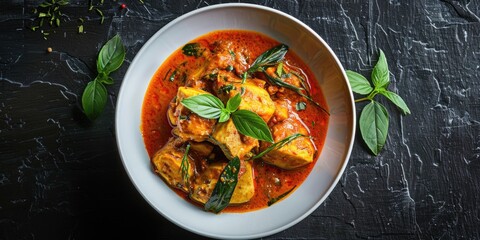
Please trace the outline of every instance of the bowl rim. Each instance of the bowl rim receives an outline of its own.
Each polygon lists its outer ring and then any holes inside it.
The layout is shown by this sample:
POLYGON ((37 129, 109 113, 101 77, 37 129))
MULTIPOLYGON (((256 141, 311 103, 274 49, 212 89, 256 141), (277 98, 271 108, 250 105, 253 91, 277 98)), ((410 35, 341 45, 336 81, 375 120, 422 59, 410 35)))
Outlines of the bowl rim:
POLYGON ((348 164, 353 146, 356 129, 356 115, 354 99, 350 84, 342 64, 336 55, 327 43, 312 29, 307 25, 298 19, 286 13, 276 9, 262 5, 247 3, 221 3, 199 8, 183 14, 168 23, 155 32, 135 55, 126 72, 122 81, 115 106, 115 134, 117 147, 124 169, 128 176, 132 184, 145 201, 160 215, 181 228, 199 235, 208 237, 230 239, 256 238, 269 236, 289 228, 303 220, 313 212, 320 206, 336 187, 348 164), (179 222, 158 210, 153 203, 149 200, 136 183, 126 164, 124 154, 120 146, 120 129, 118 128, 119 120, 119 110, 122 97, 126 91, 123 82, 130 74, 133 70, 129 67, 137 64, 139 58, 156 39, 165 31, 180 22, 197 14, 207 11, 216 10, 224 8, 240 8, 250 8, 263 10, 278 15, 296 23, 306 30, 322 43, 341 71, 346 85, 349 90, 350 106, 346 106, 351 110, 351 131, 347 133, 350 139, 343 156, 343 162, 338 170, 337 174, 323 196, 317 201, 315 205, 298 217, 289 223, 278 228, 265 232, 244 236, 222 236, 204 232, 184 226, 179 222))

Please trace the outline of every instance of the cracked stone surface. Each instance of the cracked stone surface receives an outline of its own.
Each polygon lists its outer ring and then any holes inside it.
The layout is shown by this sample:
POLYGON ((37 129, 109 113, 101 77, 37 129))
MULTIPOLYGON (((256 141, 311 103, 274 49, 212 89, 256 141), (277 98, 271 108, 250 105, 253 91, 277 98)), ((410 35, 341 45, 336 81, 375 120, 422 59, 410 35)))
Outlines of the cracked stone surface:
MULTIPOLYGON (((290 228, 264 239, 480 239, 480 92, 480 0, 372 0, 364 1, 350 0, 318 1, 287 0, 283 1, 263 0, 254 3, 275 8, 294 16, 312 28, 329 44, 345 68, 369 75, 381 49, 385 52, 391 72, 391 90, 403 97, 413 113, 405 117, 391 104, 381 99, 390 114, 390 128, 385 148, 377 157, 371 156, 358 133, 348 165, 338 184, 323 204, 307 218, 290 228)), ((48 36, 29 29, 35 23, 32 11, 41 1, 6 0, 0 9, 0 239, 92 239, 117 237, 203 239, 171 223, 147 204, 133 186, 123 168, 116 147, 114 128, 115 105, 122 78, 135 55, 149 38, 162 27, 179 16, 195 9, 227 1, 164 0, 160 1, 125 1, 127 9, 119 9, 120 2, 107 0, 99 6, 105 17, 103 25, 99 14, 88 10, 90 2, 85 0, 73 1, 64 8, 61 27, 51 29, 45 26, 48 36), (95 77, 97 54, 103 43, 118 32, 127 48, 126 62, 112 76, 116 82, 108 88, 109 98, 104 114, 93 124, 87 121, 79 109, 81 94, 87 83, 95 77), (84 22, 85 34, 77 33, 81 17, 84 22), (49 46, 54 52, 46 53, 49 46)), ((365 103, 356 103, 358 114, 365 103)))

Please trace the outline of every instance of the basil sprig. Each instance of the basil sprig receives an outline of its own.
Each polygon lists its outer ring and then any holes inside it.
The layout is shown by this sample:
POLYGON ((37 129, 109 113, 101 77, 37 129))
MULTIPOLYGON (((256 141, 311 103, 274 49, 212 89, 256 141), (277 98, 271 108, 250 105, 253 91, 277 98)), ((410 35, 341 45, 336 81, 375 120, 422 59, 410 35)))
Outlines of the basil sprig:
POLYGON ((97 68, 98 74, 96 78, 88 83, 82 95, 82 105, 84 112, 89 119, 92 120, 96 119, 103 111, 107 101, 108 94, 105 85, 113 84, 113 79, 108 75, 112 72, 118 69, 123 63, 125 56, 125 48, 119 36, 116 35, 106 43, 100 50, 97 61, 97 68))
POLYGON ((251 66, 247 71, 247 73, 253 73, 261 70, 268 66, 271 66, 275 65, 281 61, 284 57, 288 51, 289 47, 288 46, 284 44, 280 44, 280 45, 274 47, 268 50, 263 53, 253 62, 251 66))
POLYGON ((374 100, 374 97, 379 93, 384 96, 397 106, 401 110, 404 115, 411 114, 410 110, 402 98, 397 94, 388 90, 387 88, 390 83, 389 71, 387 61, 383 51, 379 49, 379 58, 372 72, 371 77, 373 87, 365 77, 358 73, 348 70, 346 72, 348 78, 353 92, 362 95, 368 95, 365 97, 355 100, 355 102, 370 101, 370 103, 365 106, 361 113, 359 121, 359 126, 362 138, 374 155, 378 155, 385 144, 388 132, 389 122, 389 114, 385 107, 380 103, 374 100))
POLYGON ((234 124, 237 129, 241 134, 252 137, 256 139, 273 143, 273 138, 269 128, 263 119, 254 112, 247 110, 237 110, 241 102, 241 95, 238 93, 227 101, 226 108, 220 99, 211 94, 202 94, 183 99, 181 102, 184 106, 199 116, 209 119, 218 119, 219 122, 225 122, 231 117, 234 124))
POLYGON ((206 203, 204 207, 205 210, 217 213, 221 211, 228 206, 238 181, 238 175, 240 168, 240 158, 236 157, 231 160, 223 170, 219 177, 219 178, 209 199, 206 203))
MULTIPOLYGON (((288 51, 289 47, 285 44, 281 44, 268 50, 263 53, 255 60, 247 71, 243 74, 242 79, 242 83, 244 83, 248 75, 252 74, 256 72, 262 72, 270 83, 277 86, 287 88, 295 92, 308 100, 313 103, 317 106, 324 112, 329 116, 329 112, 317 102, 313 100, 308 89, 290 84, 274 76, 269 75, 266 71, 267 66, 268 67, 277 65, 276 75, 282 76, 283 70, 283 65, 282 61, 288 51)), ((302 86, 306 86, 306 85, 302 77, 300 80, 302 86)))

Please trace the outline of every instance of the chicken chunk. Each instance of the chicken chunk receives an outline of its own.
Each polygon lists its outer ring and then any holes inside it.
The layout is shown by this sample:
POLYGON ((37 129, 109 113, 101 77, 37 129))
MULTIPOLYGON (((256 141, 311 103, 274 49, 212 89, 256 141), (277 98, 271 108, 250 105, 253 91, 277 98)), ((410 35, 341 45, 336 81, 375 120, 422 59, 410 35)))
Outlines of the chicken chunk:
MULTIPOLYGON (((278 149, 273 150, 262 157, 262 160, 268 163, 284 169, 293 169, 312 163, 315 152, 315 148, 311 140, 306 137, 300 137, 278 149)), ((298 133, 308 135, 308 132, 305 126, 297 118, 289 118, 271 127, 273 137, 275 142, 277 142, 293 134, 298 133)), ((262 143, 261 150, 266 149, 270 144, 266 143, 262 143)))
POLYGON ((205 158, 209 156, 212 152, 214 147, 214 145, 209 142, 205 142, 190 142, 190 151, 198 157, 196 158, 205 158))
POLYGON ((291 103, 288 99, 284 98, 280 99, 278 99, 274 100, 275 108, 275 110, 271 120, 273 123, 277 123, 289 118, 290 113, 293 111, 291 107, 291 103))
POLYGON ((192 112, 180 103, 181 101, 186 98, 202 94, 211 94, 207 92, 199 89, 187 87, 179 87, 176 97, 174 102, 170 104, 170 107, 167 114, 172 125, 176 126, 172 131, 174 135, 178 136, 185 140, 191 140, 195 141, 200 142, 207 140, 210 134, 212 133, 216 120, 203 118, 192 112))
POLYGON ((265 82, 259 79, 249 79, 244 83, 231 81, 229 78, 221 78, 223 79, 218 79, 214 87, 217 91, 218 95, 225 103, 234 96, 239 93, 242 94, 242 100, 240 104, 238 109, 249 110, 256 113, 266 122, 268 122, 272 116, 275 110, 275 105, 271 98, 269 94, 264 88, 265 82))
MULTIPOLYGON (((161 176, 167 184, 173 188, 179 189, 185 192, 189 192, 188 185, 184 180, 181 168, 182 163, 182 159, 185 153, 185 149, 183 147, 184 143, 180 138, 171 137, 168 141, 163 147, 156 152, 152 158, 153 167, 155 172, 161 176)), ((188 174, 190 177, 189 182, 194 174, 194 162, 191 158, 187 156, 187 159, 189 163, 188 174)))
POLYGON ((231 160, 237 155, 241 160, 248 159, 253 155, 251 151, 255 148, 259 146, 259 140, 240 134, 236 128, 231 118, 225 122, 217 124, 210 140, 213 143, 219 146, 227 158, 231 160))
POLYGON ((240 48, 236 49, 233 43, 229 41, 217 41, 212 44, 213 52, 210 59, 209 58, 210 63, 208 68, 210 72, 211 71, 222 69, 225 69, 229 71, 234 72, 238 75, 243 74, 247 69, 248 64, 247 59, 250 54, 246 48, 240 48))
MULTIPOLYGON (((225 163, 217 162, 209 165, 209 167, 196 178, 194 182, 192 193, 190 194, 190 198, 195 201, 202 204, 206 203, 210 197, 221 173, 226 165, 225 163)), ((239 178, 231 199, 230 202, 232 205, 244 203, 249 201, 253 196, 255 191, 254 184, 252 167, 250 162, 244 162, 245 166, 245 170, 241 176, 239 173, 239 178)))

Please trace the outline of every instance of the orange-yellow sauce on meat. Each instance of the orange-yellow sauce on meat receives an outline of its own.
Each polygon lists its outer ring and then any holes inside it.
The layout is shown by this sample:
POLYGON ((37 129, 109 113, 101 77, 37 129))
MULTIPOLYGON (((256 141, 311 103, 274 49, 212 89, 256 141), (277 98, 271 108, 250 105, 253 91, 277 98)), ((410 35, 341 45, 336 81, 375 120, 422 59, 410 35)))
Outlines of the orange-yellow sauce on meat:
MULTIPOLYGON (((253 160, 253 169, 255 188, 255 196, 246 203, 235 206, 228 206, 223 212, 247 212, 267 207, 267 203, 270 199, 275 198, 296 186, 300 186, 311 171, 317 160, 324 143, 328 122, 328 116, 313 104, 292 91, 285 89, 281 96, 289 101, 295 109, 295 103, 300 101, 306 103, 306 109, 297 112, 299 118, 308 129, 316 150, 312 163, 302 167, 291 170, 285 170, 266 163, 259 159, 253 160)), ((199 67, 195 58, 183 54, 181 48, 172 54, 158 69, 152 78, 144 98, 141 121, 141 129, 146 149, 150 157, 165 144, 172 135, 172 128, 167 117, 167 110, 172 99, 176 96, 178 88, 184 84, 184 75, 174 73, 180 66, 187 72, 199 67)), ((250 63, 264 52, 280 43, 264 35, 255 32, 234 30, 216 31, 200 37, 190 42, 198 42, 209 46, 219 41, 229 41, 232 51, 242 51, 248 54, 250 63)), ((327 106, 320 88, 312 73, 299 57, 289 50, 285 57, 285 61, 289 65, 302 70, 310 86, 310 92, 313 99, 322 106, 327 106)), ((177 189, 171 189, 189 202, 188 194, 177 189)))

